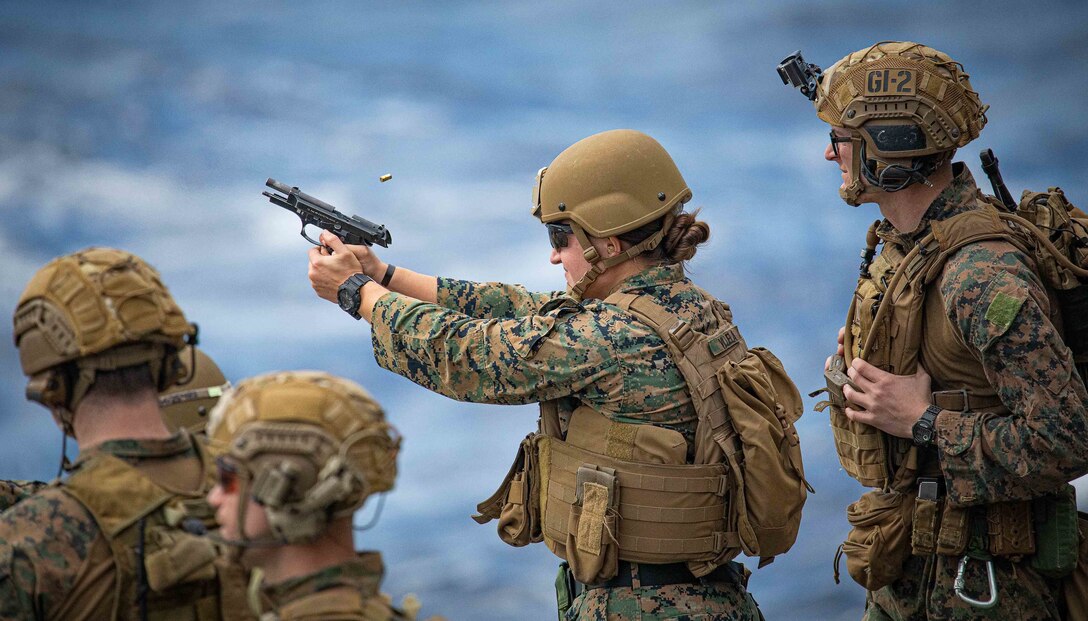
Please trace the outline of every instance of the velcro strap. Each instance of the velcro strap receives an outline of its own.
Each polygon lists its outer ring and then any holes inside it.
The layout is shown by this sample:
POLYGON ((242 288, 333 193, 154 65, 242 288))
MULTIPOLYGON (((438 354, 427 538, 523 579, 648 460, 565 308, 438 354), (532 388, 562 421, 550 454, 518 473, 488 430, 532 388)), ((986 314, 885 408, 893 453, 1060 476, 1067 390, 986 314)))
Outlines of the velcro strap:
POLYGON ((587 481, 581 485, 582 495, 582 511, 578 526, 578 532, 576 538, 578 549, 589 554, 600 555, 604 536, 606 512, 610 501, 610 493, 607 487, 598 483, 587 481))

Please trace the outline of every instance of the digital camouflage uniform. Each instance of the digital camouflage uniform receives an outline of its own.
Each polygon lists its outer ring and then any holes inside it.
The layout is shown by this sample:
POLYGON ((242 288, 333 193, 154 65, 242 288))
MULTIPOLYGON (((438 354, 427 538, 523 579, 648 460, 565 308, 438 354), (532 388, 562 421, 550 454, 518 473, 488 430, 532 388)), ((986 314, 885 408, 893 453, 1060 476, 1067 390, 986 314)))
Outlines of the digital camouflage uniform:
MULTIPOLYGON (((0 515, 0 620, 36 620, 95 621, 112 618, 114 608, 116 572, 110 547, 99 526, 81 503, 63 490, 63 484, 42 489, 0 515)), ((188 436, 176 435, 167 440, 112 440, 82 452, 79 463, 99 454, 111 455, 121 459, 161 484, 196 488, 201 472, 200 459, 188 436)))
POLYGON ((41 481, 15 480, 0 480, 0 511, 4 511, 18 502, 29 497, 48 484, 41 481))
MULTIPOLYGON (((966 388, 973 395, 996 395, 1009 410, 1008 414, 943 411, 936 417, 937 445, 935 455, 950 501, 960 506, 971 506, 1030 499, 1059 490, 1065 483, 1088 472, 1088 393, 1073 367, 1072 356, 1055 327, 1061 324, 1057 307, 1025 255, 1003 240, 970 244, 951 256, 941 275, 927 293, 920 363, 932 375, 933 391, 966 388), (955 338, 931 338, 940 331, 951 332, 955 338)), ((997 606, 988 610, 971 607, 953 593, 958 556, 910 556, 899 580, 868 595, 867 620, 1001 619, 1044 620, 1060 618, 1058 582, 1047 580, 1033 570, 1028 559, 1018 563, 998 556, 994 561, 999 597, 997 606)), ((929 232, 932 223, 981 207, 979 192, 968 169, 957 162, 954 180, 929 207, 915 233, 902 234, 884 220, 877 230, 886 247, 897 244, 904 253, 929 232)), ((984 563, 971 562, 966 573, 967 590, 976 597, 987 591, 984 563)))
MULTIPOLYGON (((375 357, 380 365, 436 392, 461 401, 500 404, 524 404, 560 399, 561 413, 570 413, 580 402, 620 423, 650 423, 680 431, 692 445, 697 420, 685 380, 670 356, 667 346, 652 329, 613 306, 594 299, 577 303, 560 293, 530 293, 521 286, 438 278, 438 304, 428 304, 394 293, 383 296, 374 307, 372 339, 375 357)), ((735 584, 704 585, 695 584, 642 588, 591 588, 574 601, 570 618, 612 620, 690 618, 713 611, 713 618, 759 619, 757 606, 739 579, 735 584)), ((620 283, 616 289, 650 295, 681 317, 690 320, 706 299, 675 264, 649 268, 620 283)))
POLYGON ((280 621, 400 621, 414 618, 414 614, 409 615, 393 607, 388 596, 379 592, 384 571, 381 556, 378 552, 364 552, 352 561, 323 569, 315 573, 289 580, 279 584, 262 586, 261 592, 268 610, 280 621))

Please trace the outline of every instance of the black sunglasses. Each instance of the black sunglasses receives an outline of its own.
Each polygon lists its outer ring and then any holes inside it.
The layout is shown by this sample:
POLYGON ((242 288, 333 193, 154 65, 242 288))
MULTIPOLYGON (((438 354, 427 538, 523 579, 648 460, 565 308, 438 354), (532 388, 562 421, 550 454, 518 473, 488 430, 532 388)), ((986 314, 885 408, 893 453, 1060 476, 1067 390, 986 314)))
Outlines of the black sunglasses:
POLYGON ((573 234, 573 229, 569 224, 557 223, 546 223, 550 243, 553 249, 559 249, 567 246, 567 235, 573 234))
POLYGON ((836 135, 834 129, 829 132, 830 137, 830 141, 834 152, 836 157, 840 157, 838 144, 843 143, 850 143, 852 139, 850 136, 842 136, 836 135))

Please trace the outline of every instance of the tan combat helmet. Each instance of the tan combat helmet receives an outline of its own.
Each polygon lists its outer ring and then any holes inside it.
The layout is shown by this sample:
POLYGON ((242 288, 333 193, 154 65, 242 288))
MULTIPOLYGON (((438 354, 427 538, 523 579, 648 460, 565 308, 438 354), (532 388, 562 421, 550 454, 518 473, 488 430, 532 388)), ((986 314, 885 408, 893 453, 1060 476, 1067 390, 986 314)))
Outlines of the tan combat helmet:
POLYGON ((235 469, 240 480, 238 525, 245 524, 246 498, 251 498, 264 507, 273 533, 273 541, 242 540, 229 543, 240 545, 307 542, 322 533, 332 519, 351 515, 370 494, 392 490, 396 473, 396 459, 401 438, 385 420, 382 409, 368 393, 353 382, 314 370, 268 374, 242 381, 222 398, 210 415, 208 434, 213 450, 220 454, 223 466, 235 469))
POLYGON ((217 364, 201 348, 187 347, 179 353, 179 358, 186 369, 183 372, 185 379, 179 384, 169 388, 160 394, 159 401, 164 421, 171 431, 186 429, 195 434, 203 434, 208 421, 208 414, 230 385, 217 364))
POLYGON ((572 293, 580 299, 589 285, 608 268, 655 248, 661 242, 671 223, 671 219, 680 206, 692 198, 691 192, 671 157, 655 139, 635 130, 621 129, 598 133, 577 142, 558 155, 551 164, 538 172, 534 187, 532 214, 546 224, 569 220, 574 234, 581 244, 586 261, 592 266, 589 272, 574 285, 572 293), (669 218, 659 231, 615 257, 603 259, 590 242, 589 236, 604 238, 623 234, 660 218, 669 218))
POLYGON ((196 325, 189 323, 154 269, 136 255, 111 248, 90 248, 52 260, 33 276, 19 300, 14 315, 14 337, 23 371, 28 377, 27 397, 48 407, 55 412, 65 432, 72 436, 72 414, 93 383, 97 372, 148 363, 160 392, 183 378, 183 370, 177 352, 196 337, 196 325))
POLYGON ((848 55, 830 67, 823 75, 815 94, 815 104, 819 118, 833 126, 851 129, 853 151, 852 184, 839 192, 848 204, 857 205, 864 188, 861 179, 886 191, 896 191, 916 182, 927 183, 926 177, 950 158, 956 148, 964 146, 977 137, 987 120, 985 114, 988 107, 982 104, 961 64, 935 49, 914 42, 882 42, 848 55))

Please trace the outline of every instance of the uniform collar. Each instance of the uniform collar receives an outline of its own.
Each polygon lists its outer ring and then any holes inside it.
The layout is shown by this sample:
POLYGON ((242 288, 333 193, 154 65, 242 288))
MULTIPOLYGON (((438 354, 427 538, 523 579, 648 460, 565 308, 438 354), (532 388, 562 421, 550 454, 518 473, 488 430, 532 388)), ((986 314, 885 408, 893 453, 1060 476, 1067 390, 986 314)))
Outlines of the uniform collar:
POLYGON ((953 178, 949 185, 938 195, 926 210, 917 228, 909 233, 900 232, 886 219, 881 222, 876 231, 881 239, 895 243, 905 248, 910 248, 929 233, 933 222, 945 220, 964 212, 977 209, 978 188, 969 169, 961 162, 954 162, 953 167, 953 178))
POLYGON ((685 276, 682 264, 678 263, 670 263, 651 266, 625 279, 616 285, 609 293, 628 292, 651 287, 671 284, 683 280, 685 276))
POLYGON ((119 439, 106 441, 88 450, 81 452, 77 463, 83 462, 95 455, 104 454, 128 460, 136 459, 172 457, 194 451, 193 439, 188 433, 179 432, 166 439, 119 439))
POLYGON ((278 584, 262 585, 263 594, 270 600, 274 608, 278 608, 290 602, 333 588, 347 587, 367 598, 378 595, 385 568, 379 552, 360 552, 354 560, 322 569, 316 572, 287 580, 278 584))

